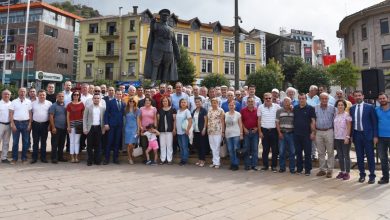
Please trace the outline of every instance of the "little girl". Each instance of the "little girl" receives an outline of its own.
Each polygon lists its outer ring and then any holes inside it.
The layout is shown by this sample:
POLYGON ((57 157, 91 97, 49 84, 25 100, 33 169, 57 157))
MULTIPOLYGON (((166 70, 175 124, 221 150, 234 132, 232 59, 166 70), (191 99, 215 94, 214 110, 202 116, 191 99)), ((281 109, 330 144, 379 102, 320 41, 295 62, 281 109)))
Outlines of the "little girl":
POLYGON ((159 148, 156 135, 158 135, 160 134, 155 128, 153 124, 148 124, 150 125, 146 126, 147 131, 146 131, 142 134, 148 138, 148 147, 145 153, 147 158, 146 166, 147 165, 157 165, 158 152, 158 148, 159 148), (154 159, 152 162, 150 159, 149 152, 152 151, 153 149, 154 155, 154 159))

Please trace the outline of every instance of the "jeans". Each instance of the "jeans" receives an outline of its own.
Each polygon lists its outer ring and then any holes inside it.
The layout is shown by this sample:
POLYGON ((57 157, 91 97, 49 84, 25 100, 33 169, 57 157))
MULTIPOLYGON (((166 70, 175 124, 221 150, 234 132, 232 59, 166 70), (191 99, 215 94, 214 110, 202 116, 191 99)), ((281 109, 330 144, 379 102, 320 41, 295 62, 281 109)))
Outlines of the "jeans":
POLYGON ((230 161, 232 166, 238 166, 239 164, 239 159, 237 156, 236 152, 240 147, 240 137, 238 136, 234 137, 232 137, 226 138, 226 143, 228 148, 230 161))
POLYGON ((28 130, 28 126, 29 122, 28 120, 24 121, 14 121, 15 127, 16 127, 16 131, 12 133, 13 139, 12 156, 14 161, 18 160, 19 140, 20 135, 22 135, 22 153, 21 157, 22 161, 28 160, 27 159, 27 151, 29 147, 29 143, 30 133, 28 130))
POLYGON ((305 171, 306 173, 310 173, 312 166, 311 158, 312 152, 311 153, 312 147, 312 142, 310 138, 310 134, 306 135, 308 136, 300 135, 294 135, 294 142, 296 154, 296 162, 297 172, 302 172, 303 170, 303 157, 302 152, 304 152, 305 159, 304 161, 305 167, 305 171))
POLYGON ((47 143, 48 131, 49 122, 40 123, 38 122, 33 121, 32 126, 33 146, 32 160, 37 160, 38 158, 39 144, 39 142, 41 143, 40 158, 42 160, 46 160, 46 147, 47 143))
POLYGON ((390 138, 381 138, 380 136, 378 144, 378 151, 381 162, 381 166, 383 178, 385 180, 389 180, 389 167, 388 154, 390 146, 390 138))
POLYGON ((277 132, 276 128, 267 129, 265 128, 261 128, 261 130, 263 134, 262 142, 263 148, 262 159, 263 157, 263 166, 266 168, 270 167, 269 166, 269 161, 268 156, 271 149, 272 152, 272 161, 271 166, 272 168, 276 168, 277 164, 278 148, 278 141, 277 132))
POLYGON ((189 142, 189 138, 187 134, 180 134, 182 135, 177 135, 178 143, 180 148, 180 152, 181 162, 183 163, 187 163, 189 155, 189 151, 188 146, 189 142))
POLYGON ((355 147, 357 158, 358 168, 360 173, 360 177, 366 177, 364 160, 366 155, 369 171, 370 173, 369 178, 371 179, 375 179, 376 175, 375 174, 375 156, 374 151, 373 140, 368 139, 367 140, 363 131, 358 131, 354 130, 353 133, 353 140, 355 147))
POLYGON ((246 152, 245 159, 245 168, 256 167, 258 164, 258 152, 259 136, 257 131, 249 131, 249 134, 246 134, 244 137, 244 147, 246 152))
POLYGON ((283 133, 283 139, 280 139, 279 142, 279 152, 280 168, 281 170, 285 170, 286 168, 286 160, 285 155, 286 151, 288 151, 289 159, 289 166, 290 172, 294 172, 295 170, 295 153, 294 136, 293 132, 288 132, 290 133, 283 133))
POLYGON ((193 146, 197 148, 198 154, 198 159, 204 161, 205 159, 206 150, 207 146, 207 140, 205 139, 209 139, 208 138, 206 133, 203 137, 201 134, 201 132, 193 132, 194 136, 193 139, 193 146))
POLYGON ((65 129, 56 128, 56 134, 53 134, 52 132, 52 149, 51 160, 57 161, 55 160, 62 160, 64 159, 63 154, 65 139, 67 135, 67 130, 65 129))
POLYGON ((344 144, 344 140, 342 139, 335 139, 334 142, 334 144, 337 149, 338 158, 339 162, 340 170, 341 172, 345 172, 349 173, 350 171, 350 166, 351 162, 350 157, 350 151, 351 145, 349 144, 344 144))
POLYGON ((99 164, 101 161, 101 143, 102 131, 101 126, 92 126, 89 132, 86 136, 87 136, 87 145, 88 159, 88 163, 94 163, 99 164))

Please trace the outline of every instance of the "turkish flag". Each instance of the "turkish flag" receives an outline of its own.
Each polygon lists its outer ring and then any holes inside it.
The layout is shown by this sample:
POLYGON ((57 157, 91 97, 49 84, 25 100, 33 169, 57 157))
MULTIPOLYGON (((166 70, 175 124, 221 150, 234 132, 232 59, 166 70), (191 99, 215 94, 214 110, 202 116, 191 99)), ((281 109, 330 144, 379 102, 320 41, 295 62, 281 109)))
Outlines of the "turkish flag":
MULTIPOLYGON (((34 45, 32 44, 28 44, 26 48, 26 60, 31 61, 33 60, 34 54, 34 45)), ((16 53, 16 59, 18 62, 22 62, 23 60, 24 45, 18 45, 18 47, 16 53)))
POLYGON ((323 56, 323 62, 324 66, 328 66, 332 64, 336 63, 336 55, 327 55, 323 56))

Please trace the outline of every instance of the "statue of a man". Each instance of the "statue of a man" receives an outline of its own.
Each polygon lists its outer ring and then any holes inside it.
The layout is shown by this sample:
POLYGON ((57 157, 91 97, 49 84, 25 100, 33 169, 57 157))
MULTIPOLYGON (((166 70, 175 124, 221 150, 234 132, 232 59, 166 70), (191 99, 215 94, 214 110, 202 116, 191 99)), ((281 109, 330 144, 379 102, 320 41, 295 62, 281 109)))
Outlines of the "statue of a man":
POLYGON ((150 24, 150 31, 147 48, 145 64, 144 69, 144 77, 151 80, 154 85, 156 80, 167 81, 178 81, 177 66, 177 62, 180 58, 180 51, 178 45, 176 41, 175 34, 172 28, 168 25, 168 20, 170 16, 170 11, 167 9, 163 9, 159 11, 160 18, 160 22, 156 22, 156 18, 153 18, 150 24))

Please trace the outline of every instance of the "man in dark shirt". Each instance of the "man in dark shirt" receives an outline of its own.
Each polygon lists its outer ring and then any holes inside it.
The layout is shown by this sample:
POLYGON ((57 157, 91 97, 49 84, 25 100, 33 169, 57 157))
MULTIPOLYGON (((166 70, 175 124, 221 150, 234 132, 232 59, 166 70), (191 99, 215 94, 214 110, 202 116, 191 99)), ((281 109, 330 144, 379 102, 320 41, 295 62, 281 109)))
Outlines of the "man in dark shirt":
POLYGON ((51 142, 52 146, 52 150, 51 159, 54 164, 58 163, 58 161, 64 162, 68 161, 63 157, 63 152, 65 141, 67 131, 66 130, 66 110, 64 102, 64 93, 60 91, 57 95, 57 101, 51 106, 49 110, 50 122, 52 137, 51 142))
POLYGON ((306 94, 302 93, 298 96, 299 105, 294 107, 294 141, 296 149, 297 165, 297 172, 298 174, 302 173, 303 169, 303 160, 302 151, 304 151, 305 159, 305 175, 309 176, 312 168, 311 159, 311 143, 315 138, 315 121, 316 117, 314 108, 307 104, 306 94))
MULTIPOLYGON (((141 99, 140 100, 138 103, 138 107, 140 108, 144 106, 145 104, 145 99, 146 97, 151 98, 152 98, 151 95, 151 90, 150 88, 146 88, 144 91, 145 98, 141 99)), ((152 103, 151 103, 153 107, 156 107, 156 103, 154 99, 150 99, 152 100, 152 103)))
POLYGON ((49 83, 47 87, 47 91, 46 100, 50 101, 51 103, 55 103, 56 101, 55 87, 53 83, 49 83))

